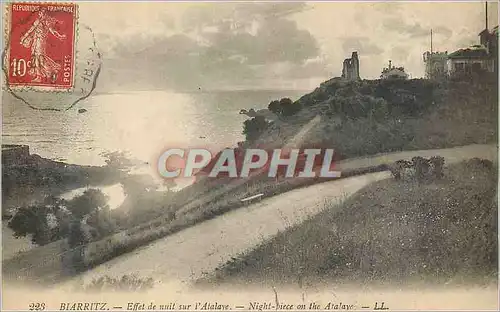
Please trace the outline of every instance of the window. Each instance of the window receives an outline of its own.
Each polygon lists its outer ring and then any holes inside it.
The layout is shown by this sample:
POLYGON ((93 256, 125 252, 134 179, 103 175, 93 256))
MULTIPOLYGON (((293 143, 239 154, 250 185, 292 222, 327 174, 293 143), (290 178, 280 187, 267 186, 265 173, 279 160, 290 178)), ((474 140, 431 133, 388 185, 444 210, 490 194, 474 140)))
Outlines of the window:
POLYGON ((481 72, 482 68, 481 63, 473 63, 472 66, 472 72, 477 73, 481 72))
POLYGON ((460 72, 466 71, 465 70, 465 63, 456 63, 455 66, 455 71, 460 72))

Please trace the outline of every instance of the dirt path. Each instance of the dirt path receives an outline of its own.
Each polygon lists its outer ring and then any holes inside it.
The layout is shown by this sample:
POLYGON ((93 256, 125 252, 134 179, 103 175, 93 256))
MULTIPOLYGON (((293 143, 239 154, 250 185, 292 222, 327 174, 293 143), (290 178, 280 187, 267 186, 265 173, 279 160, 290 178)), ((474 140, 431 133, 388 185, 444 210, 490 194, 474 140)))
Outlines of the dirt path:
MULTIPOLYGON (((134 273, 140 276, 152 277, 163 282, 189 282, 215 270, 219 266, 238 254, 248 250, 291 226, 301 223, 307 218, 319 213, 324 207, 324 202, 336 200, 340 202, 367 185, 390 176, 389 172, 379 172, 315 185, 290 191, 264 200, 258 203, 232 211, 214 219, 203 222, 162 239, 135 251, 116 258, 80 276, 85 282, 102 275, 121 277, 122 275, 134 273)), ((443 156, 448 164, 475 157, 479 157, 495 160, 497 156, 497 146, 485 145, 474 145, 463 147, 439 150, 404 152, 339 162, 339 168, 343 169, 368 166, 404 158, 410 158, 417 155, 428 157, 435 155, 443 156)))
POLYGON ((337 167, 342 170, 359 168, 361 167, 374 166, 395 161, 401 159, 411 160, 412 157, 419 156, 424 157, 441 156, 445 158, 446 164, 455 163, 467 159, 478 157, 496 161, 498 152, 498 147, 494 145, 479 144, 451 148, 441 149, 426 150, 408 151, 376 155, 368 157, 363 157, 345 160, 338 162, 337 167))
MULTIPOLYGON (((180 209, 176 213, 177 215, 181 215, 206 203, 223 194, 228 193, 246 183, 248 181, 245 179, 239 179, 231 182, 220 189, 212 192, 193 201, 189 203, 180 209)), ((285 148, 297 148, 303 141, 306 134, 315 126, 321 121, 321 117, 316 116, 301 129, 298 133, 293 136, 285 146, 285 148)), ((260 174, 266 170, 263 168, 251 174, 255 176, 260 174)))
POLYGON ((117 277, 127 274, 135 273, 139 276, 150 276, 165 282, 174 280, 185 282, 201 277, 205 272, 210 272, 239 253, 243 252, 270 238, 289 227, 302 222, 307 217, 319 213, 324 207, 325 201, 342 200, 368 184, 389 177, 389 172, 378 173, 335 181, 295 190, 263 200, 256 204, 229 212, 217 218, 206 221, 157 241, 133 252, 116 258, 85 273, 83 277, 85 281, 104 274, 117 277))

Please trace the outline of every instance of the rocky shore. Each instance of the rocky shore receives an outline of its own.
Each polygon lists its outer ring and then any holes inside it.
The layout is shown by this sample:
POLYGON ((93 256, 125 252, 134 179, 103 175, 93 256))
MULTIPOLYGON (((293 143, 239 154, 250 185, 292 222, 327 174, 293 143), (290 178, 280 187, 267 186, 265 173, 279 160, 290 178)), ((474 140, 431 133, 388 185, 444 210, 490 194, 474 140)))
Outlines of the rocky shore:
POLYGON ((116 183, 123 177, 123 173, 117 169, 106 166, 83 166, 50 160, 43 158, 36 154, 30 154, 29 146, 25 145, 2 145, 2 219, 9 218, 16 207, 22 206, 40 200, 49 195, 56 196, 73 189, 90 185, 102 186, 116 183))

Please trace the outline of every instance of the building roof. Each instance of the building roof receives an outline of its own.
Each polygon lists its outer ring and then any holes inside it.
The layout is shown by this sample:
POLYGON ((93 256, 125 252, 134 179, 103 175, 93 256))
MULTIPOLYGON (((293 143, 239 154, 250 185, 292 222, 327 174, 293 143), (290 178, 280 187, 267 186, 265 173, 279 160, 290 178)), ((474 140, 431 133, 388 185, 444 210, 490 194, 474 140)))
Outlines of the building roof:
POLYGON ((489 29, 485 29, 481 31, 478 35, 479 36, 484 35, 482 34, 494 35, 498 35, 498 31, 499 27, 498 25, 494 27, 493 27, 491 31, 489 29))
POLYGON ((397 68, 393 68, 389 69, 385 68, 382 72, 381 74, 381 78, 387 78, 394 77, 407 78, 408 76, 409 75, 405 72, 403 67, 399 67, 397 68))
POLYGON ((448 58, 453 59, 484 59, 489 58, 489 56, 487 50, 483 47, 480 48, 476 47, 470 47, 472 48, 468 48, 460 49, 448 55, 448 58))
POLYGON ((480 36, 486 33, 486 34, 490 34, 490 31, 487 29, 482 30, 478 35, 479 36, 480 36))

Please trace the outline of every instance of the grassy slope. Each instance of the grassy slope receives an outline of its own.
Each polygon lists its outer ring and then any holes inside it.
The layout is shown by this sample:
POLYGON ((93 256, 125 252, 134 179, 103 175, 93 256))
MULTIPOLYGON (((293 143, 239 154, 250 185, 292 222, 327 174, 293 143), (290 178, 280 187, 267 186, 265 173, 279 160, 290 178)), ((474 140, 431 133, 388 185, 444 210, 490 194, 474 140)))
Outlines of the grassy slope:
MULTIPOLYGON (((453 83, 442 85, 437 85, 425 80, 395 81, 382 81, 342 82, 335 78, 298 100, 303 109, 299 113, 273 125, 263 134, 257 144, 281 146, 297 133, 308 122, 318 114, 322 117, 319 125, 311 130, 304 141, 314 144, 320 142, 342 154, 342 158, 348 158, 393 151, 449 147, 477 143, 487 143, 496 142, 497 133, 496 92, 492 84, 474 86, 464 83, 453 83), (370 109, 376 111, 380 105, 386 105, 388 114, 374 118, 365 116, 370 109), (400 94, 415 94, 418 105, 413 101, 401 101, 400 94), (345 103, 352 102, 363 109, 358 111, 347 109, 345 103), (342 104, 344 109, 350 112, 347 117, 341 114, 342 104), (334 117, 324 114, 328 111, 335 111, 334 117), (380 93, 379 89, 388 90, 380 93), (341 98, 344 104, 338 102, 341 98)), ((145 229, 167 227, 173 224, 171 216, 173 211, 207 210, 203 213, 211 215, 213 210, 220 210, 221 206, 235 206, 242 196, 251 195, 255 192, 268 192, 274 181, 249 181, 240 187, 227 191, 227 180, 208 182, 202 181, 181 191, 166 202, 151 200, 134 202, 127 233, 136 233, 145 229)))
MULTIPOLYGON (((333 79, 299 100, 303 108, 297 115, 289 117, 271 126, 261 137, 258 144, 278 147, 296 134, 308 122, 318 114, 322 116, 320 124, 311 131, 305 141, 312 143, 320 142, 336 149, 345 158, 402 150, 437 148, 478 143, 496 142, 497 135, 496 90, 491 84, 475 86, 462 83, 454 83, 429 87, 432 83, 421 80, 394 82, 381 81, 343 82, 333 79), (398 96, 402 94, 417 94, 416 101, 401 101, 398 96), (386 113, 381 115, 377 107, 385 106, 389 108, 386 113), (377 93, 379 88, 393 90, 388 93, 377 93), (361 110, 353 110, 349 108, 350 103, 361 110), (350 113, 342 113, 342 109, 350 113)), ((227 194, 223 194, 224 184, 213 184, 200 183, 182 191, 173 198, 143 198, 132 203, 133 208, 124 229, 129 236, 122 238, 125 233, 92 243, 89 262, 95 264, 132 250, 153 240, 240 206, 239 198, 259 192, 271 195, 303 185, 288 183, 276 186, 274 181, 250 181, 227 194), (177 218, 173 218, 173 211, 188 212, 177 218), (214 191, 222 193, 214 196, 214 191)))
POLYGON ((420 79, 401 81, 383 81, 379 80, 354 82, 345 82, 333 78, 311 93, 304 96, 295 103, 304 107, 298 113, 273 124, 264 132, 256 143, 260 145, 279 147, 308 121, 318 114, 323 117, 321 124, 310 132, 306 141, 312 144, 320 144, 335 148, 342 158, 348 158, 402 150, 427 149, 450 147, 476 143, 483 144, 497 141, 498 108, 497 101, 497 84, 492 82, 485 82, 478 84, 463 82, 448 82, 439 84, 420 79))
POLYGON ((365 282, 389 283, 415 281, 432 282, 459 281, 464 278, 497 280, 497 168, 488 169, 481 166, 461 163, 447 168, 444 180, 423 184, 412 182, 398 182, 392 179, 378 182, 366 188, 339 207, 327 206, 325 211, 302 224, 283 233, 247 254, 235 259, 216 271, 216 276, 201 282, 218 283, 244 281, 263 283, 296 283, 304 279, 319 281, 332 281, 336 283, 365 282))

